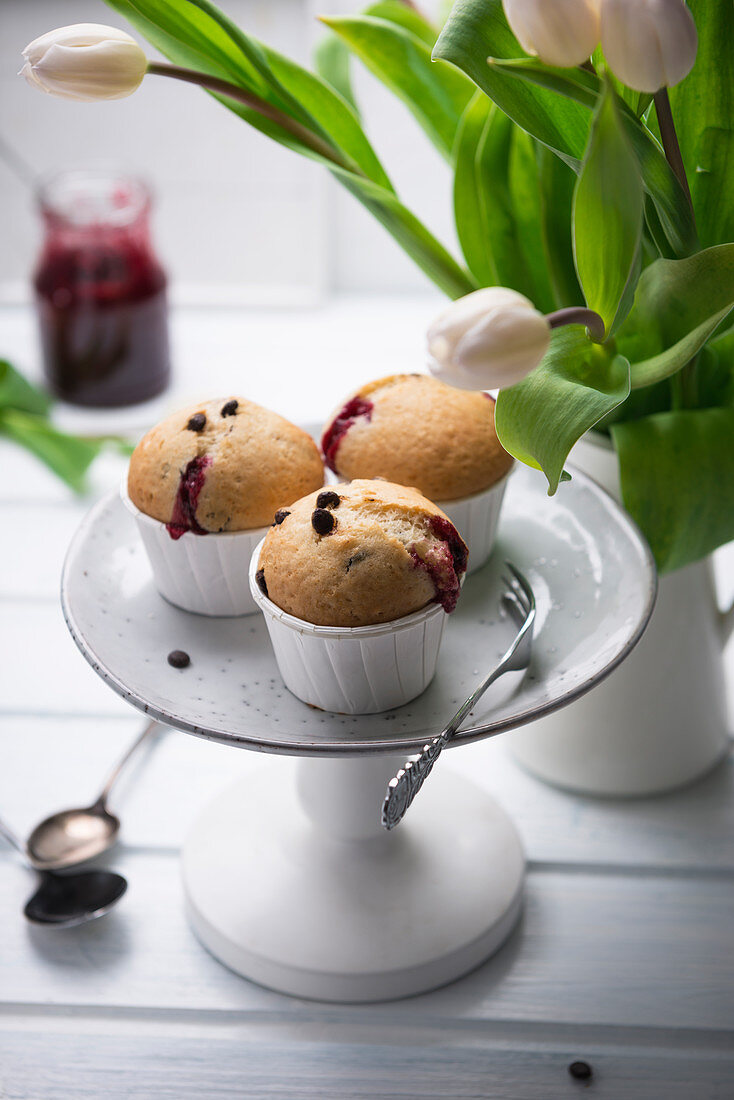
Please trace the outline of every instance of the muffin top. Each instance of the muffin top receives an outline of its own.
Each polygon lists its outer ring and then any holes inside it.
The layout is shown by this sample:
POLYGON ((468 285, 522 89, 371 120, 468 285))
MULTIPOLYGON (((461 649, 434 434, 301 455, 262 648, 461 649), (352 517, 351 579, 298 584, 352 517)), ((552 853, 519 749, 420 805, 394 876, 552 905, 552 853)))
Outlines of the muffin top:
POLYGON ((362 479, 312 493, 276 514, 275 523, 265 538, 258 562, 257 581, 264 594, 285 612, 317 625, 355 627, 393 621, 431 604, 440 603, 448 613, 454 609, 460 592, 460 577, 466 571, 467 547, 446 515, 416 490, 379 480, 362 479))
POLYGON ((343 478, 366 478, 383 477, 392 482, 416 487, 431 500, 450 501, 484 490, 500 479, 511 467, 512 459, 502 447, 495 431, 493 398, 484 392, 455 389, 427 375, 404 374, 390 376, 365 385, 350 398, 325 427, 322 438, 322 448, 328 466, 343 478))
POLYGON ((270 524, 276 511, 323 484, 324 470, 316 444, 307 433, 275 413, 242 398, 226 397, 197 404, 169 416, 145 435, 131 457, 128 479, 128 495, 139 510, 167 525, 173 539, 189 531, 200 534, 250 529, 270 524))

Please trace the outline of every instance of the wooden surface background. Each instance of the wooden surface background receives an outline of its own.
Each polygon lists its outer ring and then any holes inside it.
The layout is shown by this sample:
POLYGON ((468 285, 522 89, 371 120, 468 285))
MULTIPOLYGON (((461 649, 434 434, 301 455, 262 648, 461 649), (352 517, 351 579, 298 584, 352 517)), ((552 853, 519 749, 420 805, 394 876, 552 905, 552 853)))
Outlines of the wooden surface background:
MULTIPOLYGON (((127 875, 130 890, 113 914, 88 927, 59 931, 30 927, 20 913, 34 881, 9 848, 0 845, 0 1098, 18 1100, 273 1098, 490 1098, 494 1100, 553 1100, 587 1093, 602 1100, 730 1100, 734 1095, 734 768, 730 760, 690 789, 663 798, 627 801, 580 798, 540 784, 514 766, 502 739, 453 751, 444 764, 470 776, 496 796, 518 824, 530 863, 523 921, 500 953, 473 974, 434 993, 385 1005, 339 1006, 291 999, 253 985, 226 970, 200 947, 184 920, 177 851, 189 823, 222 786, 251 768, 291 766, 286 762, 165 732, 119 785, 112 803, 123 819, 124 841, 104 862, 127 875), (574 1081, 566 1067, 580 1058, 595 1070, 591 1082, 574 1081)), ((0 813, 22 835, 51 810, 91 802, 111 766, 143 721, 95 677, 66 633, 57 597, 64 549, 92 498, 120 478, 120 461, 103 458, 95 469, 93 497, 79 502, 28 456, 2 442, 0 449, 0 651, 0 813)), ((171 406, 206 392, 247 392, 275 407, 296 420, 325 416, 348 390, 373 375, 416 366, 411 336, 426 317, 425 302, 341 303, 317 313, 278 319, 276 369, 267 358, 272 319, 236 314, 182 314, 175 317, 178 377, 171 406)), ((5 355, 23 357, 33 336, 27 312, 5 310, 2 315, 5 355)), ((723 596, 734 589, 734 557, 729 549, 717 561, 723 596)))

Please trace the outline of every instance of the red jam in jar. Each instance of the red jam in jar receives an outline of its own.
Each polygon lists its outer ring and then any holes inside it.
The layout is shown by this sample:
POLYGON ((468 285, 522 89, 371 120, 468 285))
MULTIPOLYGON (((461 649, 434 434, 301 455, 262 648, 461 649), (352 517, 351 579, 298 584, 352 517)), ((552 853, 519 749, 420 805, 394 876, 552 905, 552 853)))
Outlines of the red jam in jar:
POLYGON ((34 277, 45 376, 53 394, 76 405, 107 408, 138 404, 163 392, 170 378, 166 291, 167 278, 153 251, 149 233, 150 194, 141 180, 110 172, 76 171, 57 174, 40 189, 40 206, 45 228, 45 239, 34 277))

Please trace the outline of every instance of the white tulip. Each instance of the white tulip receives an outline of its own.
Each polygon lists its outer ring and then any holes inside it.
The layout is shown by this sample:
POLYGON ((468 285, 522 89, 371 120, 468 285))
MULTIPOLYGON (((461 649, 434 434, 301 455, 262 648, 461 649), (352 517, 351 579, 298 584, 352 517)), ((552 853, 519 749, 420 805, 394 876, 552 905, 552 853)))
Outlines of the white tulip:
POLYGON ((428 330, 429 369, 434 376, 456 388, 478 390, 508 387, 518 382, 535 368, 544 356, 550 342, 550 324, 525 296, 507 288, 491 287, 478 290, 452 303, 436 320, 428 330))
POLYGON ((46 93, 77 100, 119 99, 129 95, 137 89, 145 74, 148 62, 145 53, 131 36, 115 28, 97 24, 83 23, 60 28, 36 38, 24 50, 25 63, 20 72, 32 86, 46 93))
POLYGON ((691 12, 682 0, 603 0, 601 16, 601 38, 604 55, 611 70, 621 82, 636 91, 654 93, 663 87, 675 85, 686 76, 695 62, 697 47, 697 32, 691 12))
POLYGON ((511 29, 526 52, 537 56, 546 64, 561 67, 574 67, 589 59, 599 41, 599 0, 503 0, 505 14, 511 29))

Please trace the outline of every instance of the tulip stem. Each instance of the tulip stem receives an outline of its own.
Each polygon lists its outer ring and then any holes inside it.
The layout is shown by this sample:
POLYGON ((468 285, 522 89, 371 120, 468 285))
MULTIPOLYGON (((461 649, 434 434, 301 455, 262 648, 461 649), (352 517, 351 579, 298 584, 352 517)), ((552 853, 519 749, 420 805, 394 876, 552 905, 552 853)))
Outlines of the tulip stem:
POLYGON ((246 105, 256 112, 279 126, 320 156, 341 168, 361 176, 365 175, 354 162, 345 158, 331 145, 308 128, 260 97, 234 84, 208 74, 164 63, 150 61, 147 70, 148 74, 171 77, 197 85, 246 105))
POLYGON ((590 338, 596 343, 603 342, 605 335, 605 325, 603 319, 598 313, 584 307, 567 307, 546 315, 546 319, 551 329, 573 324, 583 324, 587 328, 590 338))
POLYGON ((667 88, 663 87, 654 94, 654 100, 665 156, 678 179, 693 210, 692 199, 675 127, 667 88))

